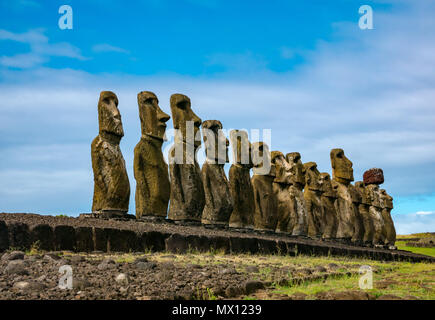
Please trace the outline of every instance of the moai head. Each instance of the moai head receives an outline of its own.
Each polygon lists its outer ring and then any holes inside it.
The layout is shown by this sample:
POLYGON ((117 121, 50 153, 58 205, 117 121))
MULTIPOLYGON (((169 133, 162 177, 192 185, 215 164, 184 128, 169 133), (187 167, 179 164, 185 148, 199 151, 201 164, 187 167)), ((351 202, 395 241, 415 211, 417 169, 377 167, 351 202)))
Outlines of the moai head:
POLYGON ((321 192, 322 190, 324 196, 329 197, 336 198, 336 192, 333 188, 331 183, 331 179, 329 173, 323 172, 324 173, 320 173, 321 188, 321 192))
POLYGON ((222 125, 220 121, 216 120, 207 120, 202 123, 203 136, 205 147, 205 151, 207 159, 213 163, 224 164, 229 161, 228 155, 228 151, 229 141, 225 136, 222 130, 222 125))
POLYGON ((98 106, 99 134, 110 134, 120 138, 123 137, 124 133, 122 124, 121 117, 118 107, 118 99, 115 93, 108 91, 101 91, 98 106))
POLYGON ((314 162, 309 162, 304 164, 305 174, 306 185, 310 190, 317 191, 322 191, 322 182, 323 182, 320 178, 320 173, 317 168, 317 164, 314 162))
POLYGON ((347 185, 354 180, 353 173, 352 163, 345 155, 343 149, 332 149, 330 153, 331 162, 332 168, 333 179, 343 184, 347 185))
POLYGON ((291 168, 289 164, 287 162, 282 152, 278 151, 272 151, 271 154, 271 161, 272 163, 275 167, 275 177, 274 182, 289 185, 291 184, 291 168))
POLYGON ((356 182, 355 183, 355 188, 359 193, 361 196, 361 203, 366 204, 370 204, 370 202, 367 196, 367 195, 364 182, 362 181, 358 181, 356 182))
POLYGON ((149 136, 161 140, 165 140, 166 123, 171 117, 165 113, 161 110, 159 106, 159 102, 155 94, 151 92, 147 91, 143 91, 138 93, 137 97, 139 109, 139 115, 141 123, 141 127, 142 135, 149 136))
POLYGON ((173 94, 170 99, 170 104, 173 121, 174 129, 179 130, 179 133, 181 136, 176 135, 176 139, 177 139, 189 144, 193 144, 197 148, 201 145, 201 141, 199 128, 201 125, 201 119, 192 111, 191 107, 191 103, 190 98, 182 94, 173 94), (193 129, 193 133, 188 131, 192 131, 193 129), (193 128, 190 127, 193 125, 193 128))
POLYGON ((384 179, 383 170, 379 168, 373 168, 364 172, 363 176, 363 180, 366 185, 373 184, 379 185, 383 183, 384 181, 384 179))
POLYGON ((380 191, 381 195, 381 201, 382 201, 385 208, 389 209, 393 209, 393 198, 388 194, 387 193, 385 189, 381 189, 380 191))
POLYGON ((254 168, 253 169, 255 175, 264 175, 275 176, 275 165, 271 163, 271 156, 268 145, 263 142, 256 142, 252 144, 252 159, 254 168))
POLYGON ((286 155, 286 159, 291 168, 291 170, 292 176, 291 181, 293 185, 298 186, 302 188, 305 184, 305 171, 303 163, 302 165, 301 157, 300 153, 297 152, 293 152, 286 155))
POLYGON ((251 149, 251 145, 248 139, 248 134, 246 131, 238 130, 230 130, 230 137, 233 153, 233 158, 234 156, 233 162, 244 167, 248 168, 252 168, 253 164, 251 156, 252 151, 251 149))

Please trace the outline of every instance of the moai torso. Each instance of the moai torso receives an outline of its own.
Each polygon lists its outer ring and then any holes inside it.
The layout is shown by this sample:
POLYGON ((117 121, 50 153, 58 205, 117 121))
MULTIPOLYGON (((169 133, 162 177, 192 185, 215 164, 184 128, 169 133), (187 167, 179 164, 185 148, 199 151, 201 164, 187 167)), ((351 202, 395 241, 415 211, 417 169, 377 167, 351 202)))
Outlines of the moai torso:
POLYGON ((351 195, 349 191, 349 184, 354 180, 353 173, 352 162, 344 155, 344 151, 341 149, 332 149, 330 154, 333 178, 332 183, 333 189, 335 190, 337 195, 336 208, 338 220, 338 225, 336 238, 350 240, 354 236, 355 216, 355 210, 351 195))
POLYGON ((281 152, 277 151, 273 151, 271 154, 271 159, 272 163, 275 167, 275 178, 273 184, 273 190, 275 194, 277 201, 277 210, 278 216, 277 221, 276 232, 281 233, 289 233, 289 225, 291 214, 290 214, 292 201, 291 200, 290 191, 289 191, 291 184, 291 167, 287 162, 284 156, 281 152))
POLYGON ((301 160, 301 155, 297 152, 294 152, 286 154, 286 159, 291 168, 291 185, 289 189, 290 197, 290 220, 288 226, 288 232, 295 236, 305 236, 308 234, 307 213, 307 208, 305 202, 303 190, 305 183, 305 170, 301 160))
POLYGON ((277 212, 277 200, 273 188, 273 183, 275 176, 275 167, 271 162, 271 158, 268 146, 261 142, 252 143, 253 150, 254 174, 251 180, 254 192, 254 202, 255 206, 254 223, 254 229, 262 231, 275 231, 278 217, 277 212))
POLYGON ((309 162, 304 164, 306 182, 304 190, 304 197, 307 208, 308 218, 307 220, 308 224, 308 236, 312 238, 318 238, 322 237, 323 231, 324 213, 323 208, 321 204, 322 184, 322 180, 320 178, 320 173, 317 168, 317 164, 314 162, 309 162))
POLYGON ((228 147, 229 143, 222 131, 222 125, 220 121, 214 120, 207 120, 202 123, 204 141, 206 153, 206 160, 202 168, 202 175, 205 197, 205 204, 202 215, 202 223, 209 225, 228 225, 230 216, 233 209, 233 201, 231 196, 229 183, 224 170, 224 165, 228 160, 228 147))
POLYGON ((383 189, 380 190, 381 194, 381 199, 383 206, 382 211, 382 215, 384 222, 384 231, 385 243, 390 246, 394 246, 396 239, 396 232, 395 228, 394 223, 391 216, 391 211, 393 208, 393 198, 383 189))
POLYGON ((139 115, 140 117, 142 134, 141 139, 134 149, 134 176, 136 180, 136 191, 135 195, 136 209, 136 216, 138 219, 142 217, 157 216, 163 218, 167 216, 168 205, 170 194, 170 185, 168 171, 168 166, 165 162, 161 148, 164 141, 166 124, 170 117, 160 109, 157 98, 154 93, 145 91, 138 94, 139 115))
POLYGON ((363 244, 364 232, 363 218, 360 214, 359 209, 360 203, 361 205, 362 198, 360 194, 353 184, 349 184, 348 188, 352 199, 355 219, 354 220, 354 233, 352 238, 352 242, 356 244, 361 245, 363 244))
POLYGON ((233 200, 233 211, 231 214, 229 222, 229 226, 235 228, 243 228, 254 229, 254 213, 255 209, 254 200, 254 191, 251 183, 250 170, 252 168, 251 151, 251 147, 248 139, 248 135, 246 131, 232 130, 230 133, 230 138, 234 156, 234 162, 229 171, 229 176, 230 190, 233 200))
POLYGON ((332 239, 336 237, 337 227, 338 221, 336 209, 335 204, 337 197, 335 190, 332 187, 330 175, 327 173, 321 173, 320 178, 322 181, 321 186, 322 184, 321 204, 323 208, 324 215, 323 224, 323 239, 332 239))
POLYGON ((192 112, 190 99, 187 96, 179 94, 173 94, 171 97, 171 109, 173 122, 176 133, 174 145, 169 152, 169 162, 170 184, 171 187, 168 219, 175 221, 200 221, 205 202, 205 197, 200 168, 196 158, 196 153, 201 144, 201 136, 200 131, 201 119, 192 112))
POLYGON ((373 241, 374 229, 373 220, 369 212, 370 201, 364 182, 359 181, 355 183, 355 189, 359 194, 361 198, 361 202, 359 204, 358 208, 360 216, 363 222, 364 229, 363 242, 366 245, 370 245, 373 241))
POLYGON ((103 217, 121 217, 127 214, 128 210, 130 193, 130 187, 124 159, 119 146, 120 141, 124 134, 120 114, 118 108, 118 100, 115 94, 109 91, 103 91, 100 95, 98 106, 99 130, 99 134, 93 141, 91 145, 91 151, 92 165, 94 176, 94 190, 92 210, 95 213, 103 217))

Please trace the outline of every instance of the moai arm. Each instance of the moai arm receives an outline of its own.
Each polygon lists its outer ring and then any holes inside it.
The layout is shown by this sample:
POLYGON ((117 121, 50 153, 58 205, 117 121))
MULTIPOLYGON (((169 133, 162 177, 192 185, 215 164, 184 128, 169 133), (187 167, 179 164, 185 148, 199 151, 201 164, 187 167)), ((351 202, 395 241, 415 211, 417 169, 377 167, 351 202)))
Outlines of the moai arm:
MULTIPOLYGON (((148 183, 148 179, 140 176, 144 174, 143 165, 144 167, 144 161, 141 150, 138 145, 134 151, 134 176, 136 180, 136 183, 141 183, 141 187, 140 189, 143 196, 139 197, 139 195, 137 192, 135 197, 136 203, 136 208, 143 208, 148 207, 142 203, 137 203, 140 201, 147 202, 150 197, 150 189, 148 183)), ((140 212, 141 214, 144 212, 140 212)))
POLYGON ((207 168, 207 164, 204 164, 202 170, 202 176, 204 187, 205 198, 209 200, 212 205, 213 208, 214 206, 214 199, 212 189, 213 191, 211 184, 210 177, 206 172, 207 168))

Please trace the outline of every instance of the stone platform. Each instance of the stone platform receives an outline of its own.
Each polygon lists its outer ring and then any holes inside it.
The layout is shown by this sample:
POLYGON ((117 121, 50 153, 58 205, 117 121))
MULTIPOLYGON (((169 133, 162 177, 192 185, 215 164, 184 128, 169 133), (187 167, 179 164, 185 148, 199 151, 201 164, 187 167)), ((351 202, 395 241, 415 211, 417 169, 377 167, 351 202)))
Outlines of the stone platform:
POLYGON ((276 234, 261 234, 254 232, 240 232, 233 230, 221 230, 209 229, 202 226, 182 226, 166 222, 140 221, 134 220, 122 221, 91 218, 78 218, 49 216, 26 213, 0 213, 0 252, 12 248, 29 249, 36 243, 41 250, 66 250, 78 252, 123 252, 166 251, 180 253, 188 252, 192 250, 201 252, 212 251, 222 251, 226 253, 241 253, 294 255, 298 254, 328 256, 346 256, 388 261, 435 262, 435 258, 406 251, 361 247, 343 244, 331 241, 323 241, 276 234))

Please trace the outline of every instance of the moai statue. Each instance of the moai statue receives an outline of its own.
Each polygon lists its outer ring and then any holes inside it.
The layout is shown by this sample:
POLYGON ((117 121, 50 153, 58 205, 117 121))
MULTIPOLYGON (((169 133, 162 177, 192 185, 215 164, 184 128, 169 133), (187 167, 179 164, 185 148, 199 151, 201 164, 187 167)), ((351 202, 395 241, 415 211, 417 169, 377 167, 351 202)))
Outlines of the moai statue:
POLYGON ((167 215, 168 206, 170 194, 170 184, 168 172, 168 166, 164 159, 161 148, 165 138, 166 123, 171 117, 160 109, 158 99, 154 93, 147 91, 143 91, 137 95, 141 125, 141 138, 134 150, 134 176, 136 180, 136 191, 135 195, 136 213, 136 218, 158 218, 165 219, 167 215))
POLYGON ((252 155, 254 167, 253 171, 254 174, 251 180, 253 186, 254 194, 255 211, 254 218, 254 229, 260 231, 267 231, 271 232, 275 231, 277 222, 277 200, 273 188, 273 181, 275 177, 275 165, 271 161, 271 155, 268 146, 262 142, 257 142, 252 144, 252 155))
POLYGON ((353 244, 362 246, 364 242, 363 240, 364 238, 364 229, 363 218, 360 213, 359 211, 359 207, 362 202, 362 196, 358 191, 354 185, 350 184, 349 183, 348 189, 350 193, 352 199, 354 210, 354 218, 355 216, 354 223, 354 232, 351 240, 353 244))
POLYGON ((336 236, 338 221, 336 209, 335 204, 337 197, 336 191, 332 187, 330 175, 327 173, 320 173, 320 177, 322 189, 321 200, 321 204, 323 208, 324 215, 323 224, 323 233, 322 237, 327 240, 334 239, 336 236))
POLYGON ((369 212, 372 218, 374 228, 373 241, 373 245, 378 246, 382 246, 385 242, 384 229, 385 225, 382 216, 382 209, 383 205, 381 199, 381 194, 379 186, 381 184, 384 182, 383 174, 382 169, 374 168, 364 172, 363 177, 364 184, 366 185, 367 195, 370 202, 369 212))
POLYGON ((228 226, 231 213, 233 210, 233 201, 231 196, 229 183, 224 170, 224 165, 229 161, 228 154, 228 150, 229 142, 222 131, 222 125, 220 121, 216 120, 207 120, 202 123, 203 134, 203 138, 205 146, 206 159, 202 167, 202 174, 205 196, 205 205, 202 214, 202 224, 216 226, 228 226))
POLYGON ((360 215, 362 219, 364 228, 363 243, 364 246, 371 246, 373 242, 374 230, 373 220, 369 212, 370 202, 369 196, 366 188, 364 182, 360 181, 355 182, 355 188, 361 197, 361 201, 358 207, 360 215))
POLYGON ((349 191, 349 185, 354 180, 353 173, 352 163, 345 155, 343 149, 332 149, 330 155, 333 179, 332 180, 332 185, 337 194, 336 208, 338 220, 338 225, 336 239, 347 242, 350 242, 354 234, 355 218, 355 210, 351 195, 349 191))
POLYGON ((290 213, 292 209, 291 207, 292 203, 289 190, 291 185, 291 181, 292 175, 290 166, 287 162, 283 154, 279 151, 272 151, 271 156, 271 160, 275 167, 275 178, 273 182, 273 188, 277 201, 277 212, 278 217, 276 229, 275 231, 278 233, 289 233, 290 213))
POLYGON ((288 232, 294 236, 307 236, 308 232, 308 225, 307 221, 308 215, 304 197, 303 189, 305 185, 305 170, 301 160, 301 155, 297 152, 294 152, 286 154, 286 159, 291 168, 291 185, 289 189, 290 197, 290 220, 288 226, 288 232))
POLYGON ((381 189, 381 200, 383 201, 382 218, 383 216, 385 235, 384 233, 385 239, 385 244, 389 246, 390 249, 397 249, 395 246, 396 236, 396 232, 395 228, 394 223, 391 216, 391 211, 393 208, 393 198, 389 195, 387 193, 385 189, 381 189))
POLYGON ((251 183, 250 170, 253 166, 251 155, 251 146, 248 137, 247 131, 231 130, 230 133, 230 137, 234 158, 234 162, 229 171, 229 177, 230 189, 233 200, 233 211, 231 214, 229 222, 229 226, 233 228, 248 229, 254 229, 254 214, 255 210, 254 199, 254 191, 251 183))
POLYGON ((120 141, 124 134, 119 110, 117 96, 112 92, 103 90, 100 94, 98 105, 99 134, 93 141, 91 145, 91 151, 92 165, 94 176, 94 192, 92 209, 93 213, 101 217, 111 218, 116 217, 126 217, 128 212, 130 192, 130 186, 125 164, 119 145, 120 141))
POLYGON ((170 195, 170 202, 168 215, 168 219, 175 222, 190 223, 199 223, 205 203, 205 198, 200 167, 197 161, 196 156, 197 151, 201 144, 201 136, 200 132, 201 120, 191 109, 191 101, 187 96, 180 94, 173 94, 170 99, 170 103, 174 129, 176 130, 174 146, 169 150, 169 162, 170 184, 171 188, 170 195))
POLYGON ((304 197, 307 209, 308 217, 307 221, 308 223, 308 236, 314 239, 317 238, 321 238, 323 234, 324 211, 321 203, 322 185, 322 179, 320 179, 320 173, 317 168, 317 164, 314 162, 309 162, 304 164, 306 182, 304 192, 304 197))

